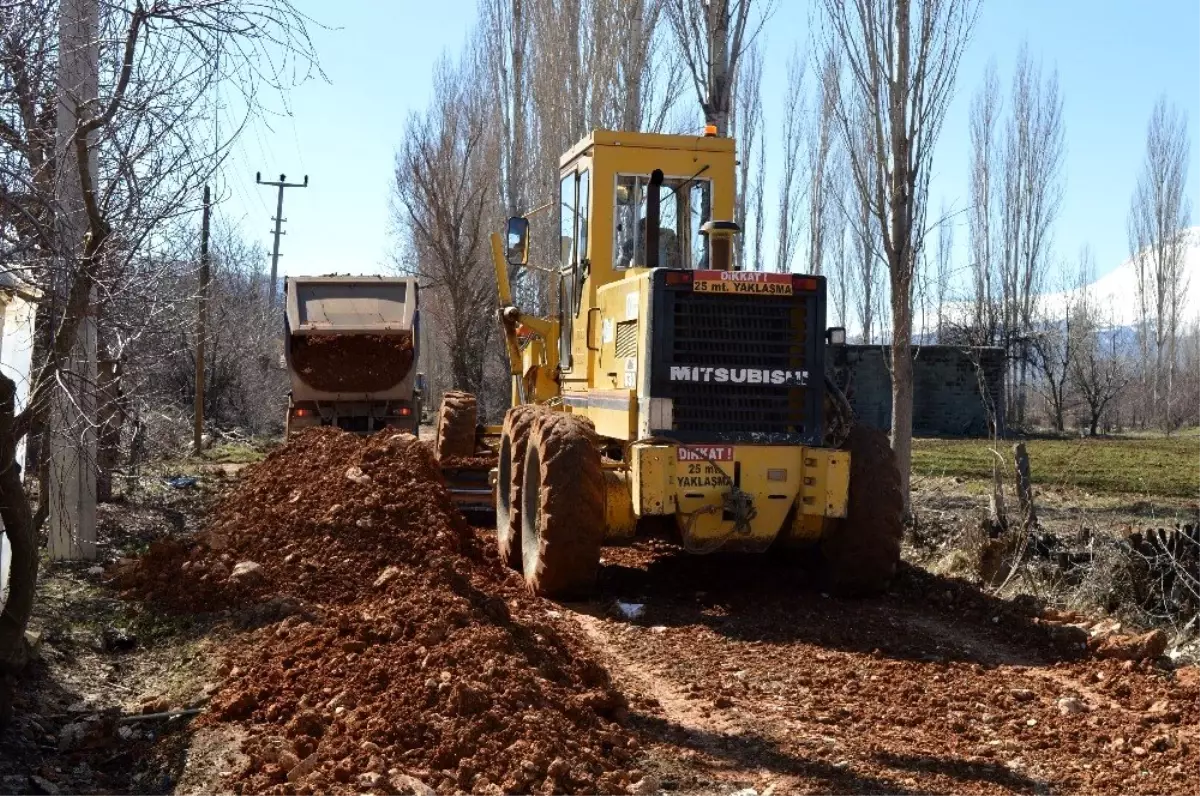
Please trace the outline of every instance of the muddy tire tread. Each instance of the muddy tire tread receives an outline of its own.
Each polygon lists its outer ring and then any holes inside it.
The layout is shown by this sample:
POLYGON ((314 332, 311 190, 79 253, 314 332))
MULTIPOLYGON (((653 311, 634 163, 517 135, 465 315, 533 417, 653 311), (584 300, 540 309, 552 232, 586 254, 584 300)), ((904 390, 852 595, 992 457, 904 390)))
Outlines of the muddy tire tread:
POLYGON ((508 409, 503 424, 500 450, 504 451, 504 442, 508 439, 509 449, 509 477, 506 483, 498 482, 496 488, 498 496, 503 489, 509 500, 507 518, 498 504, 496 514, 497 547, 500 560, 507 566, 518 571, 522 570, 521 523, 522 490, 526 452, 532 426, 537 418, 549 410, 537 405, 521 405, 508 409))
POLYGON ((851 454, 849 497, 846 517, 835 524, 820 542, 822 576, 832 591, 843 596, 863 596, 878 593, 886 589, 897 570, 901 555, 904 508, 899 471, 886 433, 865 426, 855 425, 842 447, 851 454))
MULTIPOLYGON (((590 421, 560 412, 547 412, 535 418, 526 452, 527 464, 536 449, 540 478, 539 498, 541 508, 537 515, 537 557, 526 554, 523 560, 526 583, 535 594, 558 599, 586 596, 595 586, 604 531, 604 498, 602 469, 593 426, 590 421)), ((530 541, 529 528, 534 519, 523 515, 524 545, 530 541)))
POLYGON ((475 439, 478 414, 477 400, 473 394, 457 391, 447 391, 443 397, 437 420, 435 443, 435 456, 440 460, 455 457, 472 457, 475 452, 475 439))

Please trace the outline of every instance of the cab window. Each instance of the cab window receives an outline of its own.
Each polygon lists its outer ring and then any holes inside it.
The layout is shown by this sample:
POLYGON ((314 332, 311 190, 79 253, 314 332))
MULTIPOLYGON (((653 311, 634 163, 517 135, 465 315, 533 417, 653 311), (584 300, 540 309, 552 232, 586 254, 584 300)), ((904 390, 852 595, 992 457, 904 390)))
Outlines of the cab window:
MULTIPOLYGON (((707 249, 699 229, 711 216, 711 183, 705 179, 681 177, 664 179, 660 192, 659 251, 658 264, 663 267, 696 269, 706 267, 707 249)), ((621 175, 617 178, 614 213, 614 267, 619 268, 645 266, 647 262, 645 246, 647 183, 649 177, 642 175, 621 175)))

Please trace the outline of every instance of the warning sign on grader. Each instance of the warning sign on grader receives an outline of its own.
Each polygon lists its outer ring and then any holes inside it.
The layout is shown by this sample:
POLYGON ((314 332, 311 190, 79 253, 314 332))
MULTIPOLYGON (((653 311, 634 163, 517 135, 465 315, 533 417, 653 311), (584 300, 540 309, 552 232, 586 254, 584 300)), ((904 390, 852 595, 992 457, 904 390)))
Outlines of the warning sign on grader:
POLYGON ((793 296, 793 286, 790 274, 755 272, 743 272, 712 270, 702 270, 694 272, 693 287, 695 292, 715 293, 760 294, 782 296, 793 296))

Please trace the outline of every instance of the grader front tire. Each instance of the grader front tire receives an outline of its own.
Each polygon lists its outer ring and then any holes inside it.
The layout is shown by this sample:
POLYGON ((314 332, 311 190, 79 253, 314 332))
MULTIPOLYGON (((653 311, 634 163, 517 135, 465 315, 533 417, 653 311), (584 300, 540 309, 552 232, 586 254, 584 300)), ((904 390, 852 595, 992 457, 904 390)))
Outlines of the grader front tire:
POLYGON ((584 596, 593 589, 598 571, 604 528, 605 505, 602 469, 593 429, 588 421, 559 412, 550 412, 537 417, 532 427, 526 451, 521 499, 522 551, 523 570, 528 587, 537 595, 558 599, 584 596))
POLYGON ((851 431, 843 447, 851 453, 849 496, 846 518, 834 523, 820 542, 821 561, 824 578, 835 593, 850 596, 861 596, 884 591, 896 573, 900 559, 904 507, 899 472, 887 436, 878 430, 856 425, 851 431))
POLYGON ((439 460, 455 457, 472 457, 475 452, 475 437, 478 414, 476 397, 469 393, 457 391, 449 391, 444 394, 438 416, 435 435, 435 456, 439 460))
POLYGON ((534 405, 519 405, 508 410, 504 421, 499 452, 496 488, 496 518, 497 544, 500 560, 507 566, 518 571, 522 571, 522 533, 521 516, 523 480, 526 451, 532 425, 537 418, 546 412, 545 408, 534 405))

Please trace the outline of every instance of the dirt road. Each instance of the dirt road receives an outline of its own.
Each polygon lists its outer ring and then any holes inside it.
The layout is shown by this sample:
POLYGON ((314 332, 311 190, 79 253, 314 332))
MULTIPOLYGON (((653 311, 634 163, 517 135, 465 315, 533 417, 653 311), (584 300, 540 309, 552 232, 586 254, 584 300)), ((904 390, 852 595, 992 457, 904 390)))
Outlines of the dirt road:
POLYGON ((606 549, 598 599, 561 609, 582 627, 630 701, 632 720, 649 751, 646 785, 679 792, 821 792, 956 793, 1197 792, 1200 788, 1198 685, 1194 668, 1173 674, 1144 664, 1080 659, 1077 640, 1034 620, 1012 604, 987 597, 970 586, 910 568, 904 570, 890 596, 852 601, 827 597, 806 583, 797 566, 762 558, 688 557, 666 545, 650 543, 634 548, 606 549), (631 604, 643 606, 641 616, 630 618, 631 604))

